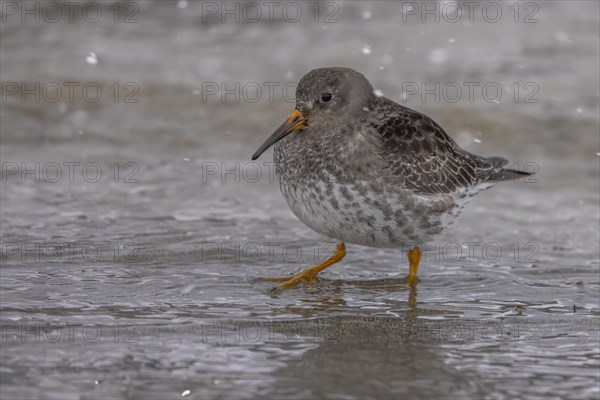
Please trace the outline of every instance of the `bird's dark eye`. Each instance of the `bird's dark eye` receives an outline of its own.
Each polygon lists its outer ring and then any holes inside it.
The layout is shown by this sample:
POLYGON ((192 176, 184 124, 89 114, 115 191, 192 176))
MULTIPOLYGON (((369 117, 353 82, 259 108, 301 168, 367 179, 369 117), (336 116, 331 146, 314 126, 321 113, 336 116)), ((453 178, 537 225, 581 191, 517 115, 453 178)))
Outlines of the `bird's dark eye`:
POLYGON ((327 102, 331 100, 332 98, 332 94, 330 93, 326 93, 322 95, 321 100, 325 102, 327 102))

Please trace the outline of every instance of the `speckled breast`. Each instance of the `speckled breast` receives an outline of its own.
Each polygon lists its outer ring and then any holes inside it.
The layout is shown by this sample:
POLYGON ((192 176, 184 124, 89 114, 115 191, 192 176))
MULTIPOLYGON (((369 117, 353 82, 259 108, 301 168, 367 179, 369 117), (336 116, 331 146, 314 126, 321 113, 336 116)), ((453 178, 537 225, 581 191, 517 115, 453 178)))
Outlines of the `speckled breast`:
POLYGON ((295 141, 284 139, 275 145, 274 158, 281 191, 293 213, 310 228, 327 237, 350 243, 374 247, 397 247, 425 242, 443 230, 447 217, 453 217, 454 200, 449 196, 435 199, 415 195, 401 188, 389 186, 372 179, 367 180, 360 176, 352 173, 353 167, 342 157, 325 154, 318 148, 307 148, 297 149, 295 141))

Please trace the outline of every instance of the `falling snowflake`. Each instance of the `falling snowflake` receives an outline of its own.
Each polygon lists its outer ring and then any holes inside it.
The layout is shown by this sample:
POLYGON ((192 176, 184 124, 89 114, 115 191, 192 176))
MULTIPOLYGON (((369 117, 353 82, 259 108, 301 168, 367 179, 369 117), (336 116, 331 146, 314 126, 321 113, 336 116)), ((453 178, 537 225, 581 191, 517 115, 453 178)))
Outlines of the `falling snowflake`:
POLYGON ((92 52, 89 52, 86 58, 86 62, 91 65, 95 65, 98 64, 98 61, 96 53, 92 52))

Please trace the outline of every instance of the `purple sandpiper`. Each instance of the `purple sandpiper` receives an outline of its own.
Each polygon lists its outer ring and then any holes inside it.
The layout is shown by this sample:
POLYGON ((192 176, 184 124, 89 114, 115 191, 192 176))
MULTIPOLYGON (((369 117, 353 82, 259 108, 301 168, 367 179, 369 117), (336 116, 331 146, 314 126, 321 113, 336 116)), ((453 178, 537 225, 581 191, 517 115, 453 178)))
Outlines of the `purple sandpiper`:
POLYGON ((256 159, 274 144, 274 160, 281 191, 293 213, 308 226, 320 234, 339 241, 333 255, 322 263, 292 276, 262 279, 281 282, 275 289, 289 288, 304 280, 310 285, 319 272, 342 259, 346 253, 345 242, 372 247, 389 248, 406 247, 410 267, 407 282, 411 285, 417 284, 417 272, 422 253, 421 246, 452 224, 470 198, 499 181, 515 180, 530 173, 506 168, 507 160, 499 157, 482 157, 463 150, 429 117, 376 94, 366 77, 352 69, 336 67, 311 70, 301 79, 296 89, 296 106, 289 118, 261 145, 251 159, 256 159))

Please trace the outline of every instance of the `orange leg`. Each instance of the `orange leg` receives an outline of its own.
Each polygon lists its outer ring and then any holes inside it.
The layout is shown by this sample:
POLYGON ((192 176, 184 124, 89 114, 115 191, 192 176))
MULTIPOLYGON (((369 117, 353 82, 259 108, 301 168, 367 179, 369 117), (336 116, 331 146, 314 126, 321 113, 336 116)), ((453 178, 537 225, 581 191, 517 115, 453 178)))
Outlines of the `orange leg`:
POLYGON ((406 281, 411 285, 415 285, 417 282, 417 273, 422 253, 420 246, 416 246, 412 248, 407 252, 410 267, 408 276, 406 281))
POLYGON ((294 276, 278 277, 268 277, 262 278, 262 280, 269 281, 284 282, 273 289, 274 290, 280 290, 295 286, 296 285, 303 280, 307 281, 308 285, 311 286, 313 281, 314 280, 318 281, 318 273, 330 266, 342 260, 346 254, 346 248, 343 242, 338 243, 334 252, 331 257, 330 257, 320 264, 305 270, 294 276))

